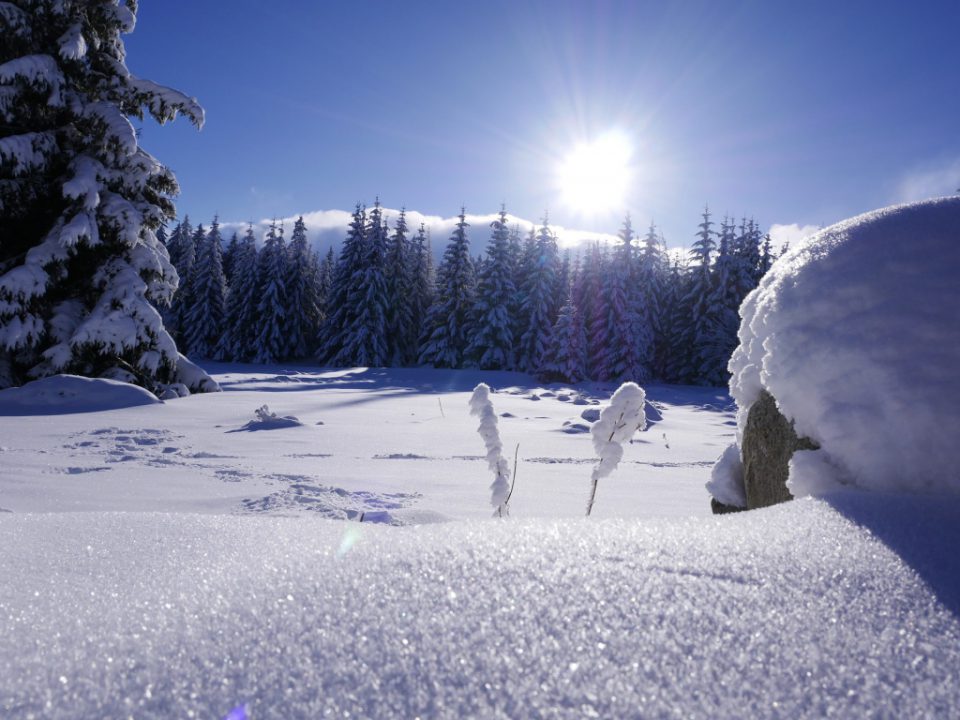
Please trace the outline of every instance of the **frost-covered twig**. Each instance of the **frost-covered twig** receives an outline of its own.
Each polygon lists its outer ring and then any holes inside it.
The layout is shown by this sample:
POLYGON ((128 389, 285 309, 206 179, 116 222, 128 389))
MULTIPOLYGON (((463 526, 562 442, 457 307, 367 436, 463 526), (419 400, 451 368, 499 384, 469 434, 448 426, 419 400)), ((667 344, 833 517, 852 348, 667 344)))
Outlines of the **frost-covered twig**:
POLYGON ((610 405, 602 411, 598 420, 591 429, 594 447, 599 460, 591 475, 591 490, 585 515, 590 516, 594 503, 598 480, 611 474, 622 458, 623 452, 622 444, 628 441, 636 431, 646 428, 645 403, 645 391, 633 382, 626 382, 612 396, 610 405))
POLYGON ((484 441, 487 452, 486 458, 489 468, 494 472, 494 480, 491 485, 491 504, 496 510, 496 515, 500 517, 508 515, 507 500, 509 499, 510 487, 508 482, 509 472, 508 462, 502 456, 502 446, 497 425, 497 418, 489 398, 490 388, 484 383, 480 383, 475 389, 469 401, 470 413, 480 418, 480 425, 478 431, 484 441))
POLYGON ((513 471, 509 492, 505 501, 503 506, 507 506, 513 494, 515 487, 518 464, 519 442, 515 449, 515 453, 513 471))

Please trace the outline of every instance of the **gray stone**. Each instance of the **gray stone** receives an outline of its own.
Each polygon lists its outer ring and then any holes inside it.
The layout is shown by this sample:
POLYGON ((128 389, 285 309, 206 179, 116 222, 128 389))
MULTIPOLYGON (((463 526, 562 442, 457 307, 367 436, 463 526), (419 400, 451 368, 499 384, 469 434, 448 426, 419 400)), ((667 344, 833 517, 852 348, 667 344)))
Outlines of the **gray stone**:
POLYGON ((600 410, 595 408, 590 408, 581 412, 581 418, 586 421, 591 423, 598 422, 600 415, 600 410))
POLYGON ((781 414, 772 395, 763 390, 760 397, 749 409, 741 447, 744 470, 744 486, 748 509, 764 507, 791 500, 792 496, 786 487, 789 461, 795 451, 802 450, 819 449, 818 445, 810 439, 798 437, 792 423, 781 414))

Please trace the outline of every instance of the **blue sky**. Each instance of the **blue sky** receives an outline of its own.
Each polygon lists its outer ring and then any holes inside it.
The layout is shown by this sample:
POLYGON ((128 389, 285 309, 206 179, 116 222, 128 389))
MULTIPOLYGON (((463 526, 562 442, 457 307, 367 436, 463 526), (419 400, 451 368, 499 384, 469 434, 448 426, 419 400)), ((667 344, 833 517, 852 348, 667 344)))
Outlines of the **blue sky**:
POLYGON ((753 214, 762 225, 823 225, 896 201, 960 188, 959 3, 955 2, 629 2, 342 2, 150 0, 141 3, 137 29, 126 41, 131 71, 196 96, 207 110, 207 124, 199 134, 183 120, 161 128, 145 122, 142 144, 177 173, 183 191, 177 207, 195 219, 256 220, 371 203, 378 193, 385 204, 440 216, 453 216, 463 203, 471 213, 490 213, 505 202, 510 213, 537 221, 548 210, 551 221, 569 228, 615 233, 627 209, 639 226, 655 219, 672 247, 689 244, 706 201, 717 214, 753 214), (615 128, 631 140, 633 177, 621 210, 585 216, 563 201, 556 182, 556 166, 573 146, 615 128))

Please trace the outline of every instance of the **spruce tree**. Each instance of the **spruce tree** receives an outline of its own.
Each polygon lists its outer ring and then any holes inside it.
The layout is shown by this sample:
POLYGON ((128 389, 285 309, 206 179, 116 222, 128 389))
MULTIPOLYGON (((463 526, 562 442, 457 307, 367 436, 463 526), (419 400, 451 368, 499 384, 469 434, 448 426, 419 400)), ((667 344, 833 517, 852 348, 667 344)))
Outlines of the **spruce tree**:
POLYGON ((571 295, 561 309, 552 331, 549 344, 536 375, 544 382, 555 382, 576 383, 586 379, 586 337, 582 315, 571 295))
POLYGON ((226 285, 222 261, 222 242, 218 220, 215 216, 210 230, 200 241, 196 266, 190 284, 189 304, 183 313, 182 332, 185 352, 195 358, 211 358, 224 329, 226 285))
POLYGON ((689 286, 682 302, 682 310, 684 315, 683 340, 688 352, 687 362, 680 373, 680 381, 697 384, 708 384, 707 380, 701 373, 705 358, 711 351, 706 347, 712 343, 713 323, 711 312, 714 279, 711 270, 711 263, 716 246, 714 239, 716 233, 712 228, 713 224, 709 208, 705 208, 695 241, 690 251, 691 264, 689 286))
POLYGON ((270 226, 264 246, 259 255, 258 279, 259 279, 256 326, 257 332, 253 356, 253 363, 268 364, 277 362, 289 356, 288 332, 286 327, 287 297, 286 285, 287 275, 287 255, 282 226, 278 228, 275 220, 270 226))
POLYGON ((320 310, 318 306, 317 278, 313 252, 308 243, 305 223, 301 215, 295 223, 287 253, 287 277, 286 281, 287 299, 286 321, 288 349, 289 357, 302 358, 312 354, 319 326, 320 310))
POLYGON ((526 278, 523 289, 523 299, 520 311, 524 320, 525 330, 520 339, 520 352, 517 369, 527 372, 535 372, 539 367, 559 310, 557 303, 560 267, 556 238, 549 226, 548 221, 545 217, 537 233, 532 255, 527 258, 529 274, 526 278))
POLYGON ((241 246, 241 242, 238 233, 234 230, 223 254, 223 266, 224 274, 228 287, 232 281, 234 269, 241 246))
POLYGON ((356 280, 364 267, 366 255, 366 229, 367 222, 365 209, 358 202, 354 212, 334 270, 329 294, 326 302, 327 310, 326 317, 319 334, 317 357, 323 363, 335 365, 342 353, 349 333, 354 324, 358 309, 351 306, 351 294, 356 280))
POLYGON ((317 267, 316 282, 319 317, 319 327, 322 327, 329 313, 329 305, 330 295, 333 279, 333 274, 336 262, 335 255, 332 246, 317 267))
POLYGON ((430 329, 427 324, 428 313, 434 299, 436 282, 433 271, 432 250, 429 237, 424 224, 422 222, 411 248, 411 320, 410 335, 407 339, 410 349, 417 350, 407 359, 407 365, 418 361, 420 345, 427 341, 430 329))
POLYGON ((413 308, 413 275, 414 251, 408 236, 405 211, 402 208, 388 241, 385 264, 386 300, 386 322, 387 356, 392 366, 403 366, 415 361, 417 331, 413 308))
POLYGON ((387 240, 387 229, 383 222, 382 213, 378 199, 369 215, 360 267, 353 276, 347 301, 352 309, 351 321, 344 329, 343 347, 333 360, 333 365, 344 366, 382 367, 387 364, 386 325, 386 284, 384 274, 387 240))
POLYGON ((509 315, 510 305, 516 293, 513 283, 514 269, 511 265, 509 234, 506 210, 501 208, 499 217, 491 223, 492 233, 487 250, 487 258, 479 273, 475 305, 473 309, 471 325, 474 330, 466 354, 468 362, 484 370, 503 370, 512 367, 513 344, 512 323, 509 315))
POLYGON ((134 30, 136 3, 107 0, 72 2, 35 0, 31 2, 3 3, 0 21, 0 299, 0 388, 57 373, 121 377, 156 391, 175 379, 178 351, 156 308, 170 302, 177 283, 176 273, 155 233, 175 213, 170 197, 178 191, 174 175, 141 148, 130 117, 141 119, 146 112, 161 124, 182 113, 200 127, 204 113, 194 99, 129 74, 121 35, 134 30))
POLYGON ((580 315, 586 337, 586 377, 597 380, 610 375, 606 366, 607 358, 607 330, 605 306, 605 281, 606 267, 605 256, 599 242, 593 242, 586 249, 579 275, 573 289, 573 299, 580 315))
POLYGON ((469 339, 467 332, 470 314, 474 304, 474 272, 466 229, 465 209, 463 207, 438 271, 437 286, 437 296, 431 308, 427 322, 428 334, 421 349, 420 362, 438 367, 456 368, 462 366, 469 339))
POLYGON ((640 383, 648 381, 650 375, 649 362, 653 347, 653 334, 646 312, 646 301, 640 284, 637 256, 631 220, 628 214, 619 233, 620 243, 615 250, 613 262, 609 276, 607 299, 607 336, 605 352, 609 358, 605 361, 606 376, 599 379, 616 381, 620 383, 631 381, 640 383))
POLYGON ((695 349, 697 361, 697 382, 708 385, 723 385, 729 378, 727 364, 736 346, 739 321, 738 311, 740 299, 737 283, 739 261, 732 249, 735 241, 734 228, 731 222, 725 219, 721 226, 719 247, 715 261, 711 269, 711 289, 703 308, 695 349))
POLYGON ((257 328, 257 309, 259 298, 258 253, 252 224, 250 224, 239 247, 234 264, 234 272, 228 295, 226 307, 225 330, 221 337, 215 352, 215 359, 222 360, 249 362, 256 352, 257 328))

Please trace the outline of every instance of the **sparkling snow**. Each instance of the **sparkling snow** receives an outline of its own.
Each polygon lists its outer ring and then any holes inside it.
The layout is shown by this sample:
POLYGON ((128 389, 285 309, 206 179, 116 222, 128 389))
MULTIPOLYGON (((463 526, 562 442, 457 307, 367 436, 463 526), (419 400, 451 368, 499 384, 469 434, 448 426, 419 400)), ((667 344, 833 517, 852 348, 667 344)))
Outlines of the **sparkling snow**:
POLYGON ((542 387, 521 374, 453 371, 209 365, 223 391, 144 406, 45 416, 0 416, 0 715, 4 720, 100 718, 222 718, 246 704, 250 718, 379 717, 949 717, 960 711, 960 499, 849 491, 734 516, 711 517, 705 485, 713 458, 734 439, 735 423, 729 396, 707 388, 648 386, 648 415, 657 421, 625 444, 619 470, 607 478, 590 520, 582 518, 595 456, 590 434, 566 434, 564 424, 583 420, 572 396, 607 407, 613 386, 542 387), (521 457, 509 520, 490 519, 490 472, 469 406, 471 389, 488 382, 504 449, 521 457), (270 415, 298 417, 301 425, 262 432, 235 432, 266 404, 270 415))

